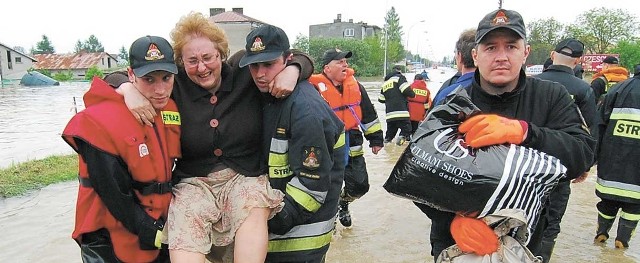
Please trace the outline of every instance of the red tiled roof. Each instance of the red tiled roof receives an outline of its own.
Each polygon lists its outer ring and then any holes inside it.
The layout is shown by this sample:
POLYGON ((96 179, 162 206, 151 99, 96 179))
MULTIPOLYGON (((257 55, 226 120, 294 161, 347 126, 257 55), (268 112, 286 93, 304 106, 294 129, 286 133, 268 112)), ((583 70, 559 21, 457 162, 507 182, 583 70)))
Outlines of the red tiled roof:
POLYGON ((54 69, 58 70, 63 69, 87 69, 101 62, 102 57, 110 57, 117 62, 117 59, 105 52, 90 53, 82 52, 81 53, 67 54, 39 54, 33 55, 37 61, 34 65, 34 69, 54 69))
POLYGON ((264 23, 264 22, 236 12, 230 11, 228 11, 209 17, 210 20, 216 23, 243 22, 256 22, 265 24, 264 23))

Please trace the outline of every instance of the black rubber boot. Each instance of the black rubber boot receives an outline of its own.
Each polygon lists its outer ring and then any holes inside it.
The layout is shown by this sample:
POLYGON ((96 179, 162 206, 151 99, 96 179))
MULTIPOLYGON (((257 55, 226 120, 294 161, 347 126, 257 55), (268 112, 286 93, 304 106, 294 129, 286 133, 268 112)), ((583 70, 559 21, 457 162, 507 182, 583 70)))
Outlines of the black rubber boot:
POLYGON ((616 239, 615 242, 615 247, 618 248, 628 248, 629 246, 629 242, 638 223, 638 221, 633 221, 627 220, 623 218, 620 218, 619 220, 616 239))
POLYGON ((349 209, 348 207, 349 203, 344 201, 340 201, 339 206, 338 214, 338 218, 341 224, 346 227, 350 227, 352 225, 352 221, 349 209))
POLYGON ((615 218, 611 219, 607 219, 603 217, 603 216, 599 214, 598 217, 598 227, 594 241, 596 243, 603 243, 609 238, 609 234, 608 233, 610 230, 614 222, 615 218))

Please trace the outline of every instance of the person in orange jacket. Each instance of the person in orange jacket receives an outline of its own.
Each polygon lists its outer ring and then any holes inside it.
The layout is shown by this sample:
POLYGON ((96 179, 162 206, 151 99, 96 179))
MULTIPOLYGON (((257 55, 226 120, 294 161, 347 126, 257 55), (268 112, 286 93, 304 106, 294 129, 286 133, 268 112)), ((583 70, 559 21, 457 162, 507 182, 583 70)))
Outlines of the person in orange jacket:
POLYGON ((415 93, 415 97, 411 97, 407 98, 411 124, 412 128, 412 135, 417 129, 418 125, 424 118, 426 114, 426 109, 430 108, 432 101, 430 94, 430 92, 427 87, 427 84, 422 74, 416 74, 414 78, 414 82, 410 86, 414 93, 415 93))
POLYGON ((181 119, 176 105, 170 97, 177 72, 172 47, 165 38, 154 36, 145 36, 134 41, 129 52, 128 80, 151 104, 157 113, 154 126, 140 124, 125 105, 124 97, 118 94, 112 86, 102 79, 94 78, 89 90, 84 96, 86 108, 70 119, 61 136, 79 155, 79 184, 74 230, 72 236, 79 245, 82 262, 169 262, 168 250, 162 246, 161 239, 172 195, 172 169, 175 159, 181 157, 180 141, 181 119))

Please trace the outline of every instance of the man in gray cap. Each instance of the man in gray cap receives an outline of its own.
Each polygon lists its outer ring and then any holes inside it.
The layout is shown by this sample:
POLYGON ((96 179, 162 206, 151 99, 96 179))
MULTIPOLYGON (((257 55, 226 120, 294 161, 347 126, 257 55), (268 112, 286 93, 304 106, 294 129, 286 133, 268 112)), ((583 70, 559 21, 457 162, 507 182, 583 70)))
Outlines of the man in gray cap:
MULTIPOLYGON (((526 42, 525 24, 520 14, 511 10, 499 9, 488 13, 478 24, 475 40, 476 46, 471 52, 477 68, 472 84, 465 88, 473 103, 480 109, 481 113, 468 118, 459 126, 458 130, 468 146, 476 149, 488 146, 504 144, 517 144, 550 154, 560 159, 567 169, 567 177, 573 179, 585 172, 592 164, 595 142, 586 129, 578 110, 564 87, 557 83, 527 77, 522 67, 530 51, 530 47, 526 42)), ((486 244, 474 242, 473 237, 456 235, 432 237, 432 255, 437 256, 443 248, 456 243, 475 244, 464 248, 464 253, 475 253, 486 250, 486 244)), ((466 219, 455 233, 476 232, 494 232, 475 229, 479 226, 466 219)), ((432 225, 442 228, 448 227, 454 215, 449 218, 432 220, 432 225)), ((536 215, 527 215, 535 221, 536 215)), ((479 166, 492 164, 478 163, 479 166)), ((456 200, 462 202, 466 200, 456 200)))
POLYGON ((344 176, 344 187, 341 193, 339 206, 338 219, 343 226, 350 227, 353 223, 349 208, 349 204, 361 197, 368 192, 370 187, 363 146, 364 139, 368 140, 373 154, 377 154, 383 146, 383 138, 382 129, 375 109, 363 85, 357 81, 354 75, 355 71, 349 67, 348 60, 354 54, 350 51, 343 51, 336 48, 325 50, 322 60, 322 73, 312 75, 309 79, 332 109, 335 114, 345 124, 345 133, 349 149, 347 159, 344 176))
MULTIPOLYGON (((552 64, 542 73, 535 76, 537 78, 557 82, 563 85, 569 93, 578 107, 594 139, 597 138, 596 134, 597 128, 595 124, 596 112, 595 98, 591 87, 585 82, 574 75, 574 67, 580 63, 584 50, 584 44, 578 40, 572 38, 568 38, 559 42, 551 53, 552 64)), ((560 232, 560 223, 565 212, 571 191, 569 179, 565 178, 560 180, 558 184, 551 192, 544 209, 542 215, 537 232, 534 236, 542 234, 542 240, 537 251, 533 251, 533 253, 543 257, 543 262, 549 262, 555 244, 555 240, 560 232)), ((587 176, 589 172, 585 172, 573 182, 582 182, 587 176)))

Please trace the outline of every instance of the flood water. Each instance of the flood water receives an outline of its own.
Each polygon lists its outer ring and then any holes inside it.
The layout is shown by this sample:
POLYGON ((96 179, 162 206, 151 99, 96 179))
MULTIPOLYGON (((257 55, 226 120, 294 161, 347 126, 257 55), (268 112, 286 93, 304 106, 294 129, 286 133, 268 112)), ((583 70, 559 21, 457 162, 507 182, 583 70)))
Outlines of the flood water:
POLYGON ((60 86, 26 87, 18 85, 0 87, 0 137, 0 168, 27 160, 40 159, 53 154, 72 153, 71 148, 59 137, 65 125, 74 114, 74 96, 78 106, 82 109, 82 96, 89 87, 89 83, 83 82, 73 83, 63 82, 60 86))
MULTIPOLYGON (((404 147, 388 144, 375 156, 369 151, 365 152, 370 177, 371 191, 350 206, 354 222, 352 228, 344 228, 339 223, 326 262, 350 263, 355 262, 367 263, 371 262, 394 263, 433 262, 433 258, 429 255, 430 247, 428 239, 430 222, 411 202, 388 194, 382 187, 404 147)), ((80 263, 78 246, 70 237, 73 225, 77 185, 75 181, 52 185, 22 197, 0 200, 0 229, 3 235, 0 239, 0 262, 61 262, 80 263)), ((629 249, 621 250, 613 248, 613 242, 609 241, 604 245, 595 245, 592 240, 595 234, 597 212, 595 206, 599 199, 594 195, 595 175, 593 172, 586 182, 572 185, 572 193, 551 263, 578 262, 631 263, 640 261, 640 237, 631 240, 629 249)), ((18 101, 15 96, 29 95, 30 100, 49 105, 49 107, 34 107, 33 103, 13 103, 12 112, 17 112, 18 117, 11 115, 11 122, 21 122, 32 131, 42 131, 42 135, 36 139, 42 143, 29 144, 31 149, 42 149, 42 156, 65 151, 69 147, 65 144, 55 145, 60 140, 59 133, 71 114, 72 96, 81 96, 85 89, 79 85, 71 87, 77 91, 59 91, 53 94, 50 90, 22 90, 18 88, 9 95, 5 90, 0 90, 3 103, 0 107, 3 117, 7 111, 4 100, 18 101), (43 117, 34 109, 57 108, 61 119, 54 121, 52 116, 43 117), (69 99, 55 98, 55 94, 68 94, 69 99), (30 124, 32 119, 38 119, 38 123, 30 124), (24 106, 34 108, 23 111, 24 106), (51 146, 37 148, 46 143, 51 146)), ((7 153, 6 145, 22 145, 28 142, 5 143, 6 135, 0 131, 2 159, 20 160, 37 157, 17 146, 10 150, 23 156, 12 158, 13 153, 7 153)), ((434 92, 440 87, 441 82, 454 73, 448 72, 430 71, 431 82, 428 87, 434 92)), ((384 106, 377 102, 378 89, 373 88, 377 83, 365 83, 380 117, 384 120, 384 106)), ((615 235, 615 224, 612 233, 612 240, 615 235)))

